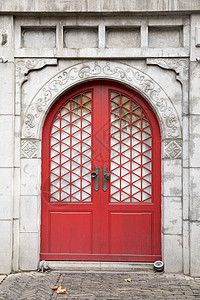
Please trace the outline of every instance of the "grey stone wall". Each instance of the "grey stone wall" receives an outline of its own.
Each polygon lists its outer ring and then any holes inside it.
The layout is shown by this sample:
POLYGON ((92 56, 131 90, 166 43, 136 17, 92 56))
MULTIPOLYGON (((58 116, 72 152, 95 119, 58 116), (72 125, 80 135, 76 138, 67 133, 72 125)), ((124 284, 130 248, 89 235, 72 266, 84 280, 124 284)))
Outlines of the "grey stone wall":
POLYGON ((189 146, 188 144, 189 152, 189 176, 190 180, 189 185, 189 197, 190 205, 189 216, 190 224, 189 222, 190 238, 190 260, 191 274, 199 276, 200 264, 199 258, 200 246, 200 242, 198 238, 200 235, 200 188, 198 176, 199 176, 200 168, 199 154, 200 148, 200 136, 199 132, 200 126, 200 84, 200 63, 196 61, 200 55, 199 40, 200 16, 198 15, 191 15, 191 28, 190 69, 190 80, 189 103, 189 146))
POLYGON ((151 1, 147 0, 139 1, 141 0, 126 0, 122 1, 114 0, 110 1, 104 0, 69 0, 65 1, 59 0, 21 0, 15 1, 9 0, 5 1, 1 0, 0 5, 0 11, 6 13, 15 12, 28 12, 53 13, 57 12, 64 13, 77 12, 75 13, 84 12, 117 12, 115 13, 124 12, 128 13, 131 12, 139 12, 143 13, 154 12, 185 12, 196 11, 200 10, 200 1, 198 0, 191 1, 177 0, 155 0, 151 1))

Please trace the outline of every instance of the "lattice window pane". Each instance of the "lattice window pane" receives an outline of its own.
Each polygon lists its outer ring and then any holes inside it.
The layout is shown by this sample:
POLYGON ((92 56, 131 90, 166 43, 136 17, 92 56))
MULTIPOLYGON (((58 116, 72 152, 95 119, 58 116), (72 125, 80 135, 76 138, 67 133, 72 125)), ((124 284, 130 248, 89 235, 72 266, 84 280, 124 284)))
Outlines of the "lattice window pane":
POLYGON ((110 165, 111 173, 111 202, 151 202, 152 196, 152 191, 151 187, 152 179, 151 173, 152 173, 151 165, 152 155, 152 138, 150 125, 147 117, 142 108, 133 101, 124 96, 124 95, 113 92, 112 91, 111 96, 111 148, 110 155, 111 161, 110 165))
POLYGON ((50 152, 51 160, 50 166, 51 170, 50 181, 50 201, 56 201, 61 202, 65 201, 70 202, 82 202, 84 201, 91 202, 91 157, 92 153, 91 144, 91 125, 92 103, 91 92, 87 92, 75 97, 66 103, 59 111, 54 120, 51 131, 51 136, 50 140, 51 148, 50 152))

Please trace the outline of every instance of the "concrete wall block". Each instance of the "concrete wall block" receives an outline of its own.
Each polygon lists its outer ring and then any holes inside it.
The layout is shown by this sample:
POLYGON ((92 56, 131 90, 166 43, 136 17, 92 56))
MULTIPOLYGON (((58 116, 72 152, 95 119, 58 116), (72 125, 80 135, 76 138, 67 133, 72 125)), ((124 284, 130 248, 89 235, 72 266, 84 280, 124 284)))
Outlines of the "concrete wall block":
POLYGON ((164 253, 163 253, 165 265, 165 270, 166 272, 175 273, 181 273, 182 271, 182 262, 183 264, 182 257, 182 236, 180 235, 164 235, 164 253))
POLYGON ((111 48, 136 48, 141 46, 140 30, 138 26, 138 28, 127 28, 123 26, 122 28, 116 28, 108 27, 106 33, 106 47, 111 48))
MULTIPOLYGON (((61 0, 54 1, 40 0, 31 1, 23 0, 16 2, 14 6, 12 0, 6 0, 8 1, 3 1, 0 7, 0 11, 15 12, 30 12, 34 13, 41 12, 54 12, 54 13, 58 12, 63 13, 76 12, 80 14, 82 12, 118 12, 116 13, 129 11, 132 12, 142 12, 147 11, 148 13, 153 12, 161 12, 192 11, 200 11, 200 4, 198 0, 188 1, 176 0, 178 1, 170 0, 169 1, 163 0, 153 0, 155 1, 143 0, 142 2, 134 1, 122 1, 114 0, 110 2, 105 0, 101 1, 97 0, 79 0, 79 3, 73 1, 68 2, 61 0)), ((157 18, 160 16, 157 14, 157 18)), ((162 15, 159 17, 163 17, 162 15)))
POLYGON ((183 154, 183 167, 189 167, 189 155, 190 157, 189 148, 189 120, 188 116, 183 116, 183 150, 182 148, 183 154))
POLYGON ((191 264, 190 275, 193 276, 200 276, 200 261, 199 257, 200 249, 200 238, 199 240, 200 234, 200 222, 191 222, 190 227, 190 237, 191 255, 191 261, 190 266, 191 264))
POLYGON ((21 116, 15 116, 15 123, 14 140, 15 138, 14 143, 15 150, 14 153, 14 167, 20 167, 20 157, 21 151, 20 147, 21 141, 20 142, 21 125, 21 116))
MULTIPOLYGON (((13 62, 13 55, 14 51, 13 42, 14 38, 13 33, 13 17, 12 15, 8 16, 2 15, 0 17, 0 30, 1 34, 4 34, 3 40, 1 41, 0 52, 0 56, 5 56, 8 60, 13 62)), ((8 82, 9 81, 13 82, 12 81, 12 79, 13 78, 7 77, 8 82), (9 80, 8 79, 9 78, 9 80)), ((13 64, 12 62, 12 66, 14 66, 13 64)), ((1 87, 2 89, 2 84, 1 87)))
POLYGON ((13 222, 13 249, 12 266, 12 270, 14 271, 18 271, 19 269, 19 219, 14 219, 13 222))
POLYGON ((199 83, 200 79, 200 63, 196 61, 190 63, 190 112, 193 114, 200 114, 200 87, 199 83))
POLYGON ((40 193, 40 179, 38 175, 41 171, 40 170, 40 159, 22 159, 21 162, 21 195, 39 195, 40 193))
POLYGON ((164 226, 163 230, 165 234, 182 234, 182 198, 180 197, 164 197, 164 226))
POLYGON ((0 168, 0 211, 0 219, 11 219, 12 217, 12 181, 13 173, 12 168, 0 168))
POLYGON ((163 30, 163 28, 159 26, 160 27, 149 27, 149 47, 159 48, 170 47, 176 48, 184 46, 183 45, 183 29, 179 26, 164 28, 163 30))
POLYGON ((7 274, 11 272, 11 268, 12 250, 12 221, 0 221, 0 239, 1 243, 0 252, 0 274, 7 274))
POLYGON ((191 168, 190 171, 190 197, 191 195, 190 202, 190 218, 191 220, 200 221, 200 187, 199 183, 200 173, 200 168, 191 168))
POLYGON ((39 234, 37 233, 20 233, 20 254, 19 258, 20 264, 20 269, 23 270, 35 270, 38 268, 39 256, 39 234))
POLYGON ((192 14, 191 17, 191 26, 190 43, 190 60, 192 61, 196 61, 196 58, 199 57, 200 57, 200 47, 196 46, 198 45, 198 41, 197 30, 200 26, 200 15, 199 13, 197 14, 192 14))
POLYGON ((190 190, 189 185, 189 168, 183 168, 183 219, 189 219, 189 192, 190 194, 189 188, 190 190))
POLYGON ((190 116, 190 167, 200 167, 200 154, 199 156, 200 150, 200 115, 198 116, 190 116))
POLYGON ((20 231, 23 232, 29 232, 33 231, 38 232, 39 228, 39 216, 38 201, 38 197, 36 196, 21 196, 21 203, 20 208, 21 206, 20 217, 20 231))
POLYGON ((14 182, 13 187, 13 218, 19 218, 19 210, 20 194, 20 188, 21 190, 20 183, 20 168, 14 168, 13 179, 14 182))
POLYGON ((174 197, 182 196, 182 163, 181 159, 166 159, 168 160, 164 160, 163 165, 164 168, 163 173, 163 182, 162 180, 163 188, 163 192, 164 196, 176 196, 174 197))
POLYGON ((12 116, 7 116, 3 115, 1 116, 0 117, 0 142, 1 140, 0 147, 0 167, 12 167, 13 163, 13 118, 12 116))
POLYGON ((190 251, 189 238, 189 221, 183 221, 183 270, 184 274, 190 275, 188 274, 190 273, 189 266, 189 262, 190 260, 189 255, 190 251))
POLYGON ((64 35, 64 47, 69 48, 97 48, 98 46, 98 31, 96 27, 92 27, 88 28, 88 27, 83 28, 85 27, 80 28, 80 27, 69 28, 65 27, 63 37, 64 35))
POLYGON ((45 28, 45 27, 40 28, 32 26, 34 27, 30 28, 32 29, 24 27, 21 32, 21 41, 22 45, 20 45, 24 48, 52 48, 56 47, 56 28, 48 27, 45 28))
MULTIPOLYGON (((0 74, 0 81, 1 85, 0 94, 0 105, 1 111, 0 109, 0 114, 13 114, 14 108, 14 92, 13 81, 14 75, 14 63, 6 63, 4 64, 0 62, 1 71, 0 74)), ((0 55, 1 57, 1 53, 0 55)))

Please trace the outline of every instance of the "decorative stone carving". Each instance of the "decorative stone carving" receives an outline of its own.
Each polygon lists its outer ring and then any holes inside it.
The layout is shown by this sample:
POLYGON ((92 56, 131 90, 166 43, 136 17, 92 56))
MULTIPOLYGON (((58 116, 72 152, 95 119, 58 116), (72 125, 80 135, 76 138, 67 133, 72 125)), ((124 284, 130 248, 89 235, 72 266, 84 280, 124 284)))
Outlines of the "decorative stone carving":
POLYGON ((5 28, 1 28, 3 29, 0 29, 0 45, 3 46, 6 44, 7 44, 8 34, 6 29, 5 28))
POLYGON ((38 141, 36 140, 22 140, 21 145, 21 157, 24 158, 37 158, 38 154, 38 141))
POLYGON ((147 60, 147 64, 150 65, 157 65, 165 69, 171 69, 175 71, 177 75, 176 77, 178 81, 180 81, 183 85, 183 81, 188 79, 189 62, 187 58, 183 58, 179 59, 180 58, 175 59, 165 58, 167 59, 159 58, 160 59, 154 58, 148 58, 147 60))
POLYGON ((28 73, 33 70, 38 70, 43 68, 44 66, 49 65, 57 65, 57 59, 26 59, 22 60, 18 60, 16 63, 16 81, 17 85, 21 86, 24 82, 28 80, 28 73))
POLYGON ((169 138, 181 138, 181 125, 175 109, 171 101, 162 88, 150 77, 146 74, 135 68, 121 63, 100 61, 98 62, 90 62, 73 66, 62 71, 51 79, 41 88, 32 101, 25 114, 22 133, 24 137, 39 138, 41 131, 41 124, 47 111, 49 111, 50 107, 63 92, 75 84, 80 83, 86 80, 99 79, 97 78, 116 80, 129 85, 131 87, 140 92, 153 108, 157 115, 162 125, 162 129, 164 137, 169 138))
POLYGON ((175 159, 183 157, 182 156, 182 141, 180 140, 166 140, 165 143, 165 158, 175 159))

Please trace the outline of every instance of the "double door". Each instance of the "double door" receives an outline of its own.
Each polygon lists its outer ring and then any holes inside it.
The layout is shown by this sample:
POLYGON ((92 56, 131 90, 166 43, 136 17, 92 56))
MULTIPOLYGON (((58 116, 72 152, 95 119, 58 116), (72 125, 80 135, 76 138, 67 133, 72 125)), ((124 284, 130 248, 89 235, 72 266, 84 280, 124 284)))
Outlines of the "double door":
POLYGON ((52 108, 47 117, 44 125, 42 143, 42 211, 41 234, 41 259, 54 260, 89 260, 112 261, 153 261, 161 258, 160 231, 160 135, 158 122, 153 112, 144 99, 135 92, 126 87, 115 83, 102 81, 95 81, 80 86, 63 95, 52 108))

